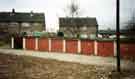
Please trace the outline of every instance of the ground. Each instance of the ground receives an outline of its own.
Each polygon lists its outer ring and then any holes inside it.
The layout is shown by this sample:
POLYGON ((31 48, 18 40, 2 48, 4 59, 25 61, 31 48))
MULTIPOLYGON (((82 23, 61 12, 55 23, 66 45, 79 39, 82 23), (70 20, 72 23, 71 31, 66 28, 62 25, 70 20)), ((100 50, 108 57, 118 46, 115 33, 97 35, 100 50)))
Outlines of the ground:
POLYGON ((131 70, 124 70, 120 73, 115 72, 113 67, 107 66, 101 66, 91 65, 87 65, 76 63, 67 62, 54 60, 50 59, 45 59, 36 57, 26 56, 21 56, 5 54, 0 54, 0 79, 134 79, 135 77, 135 71, 131 70))

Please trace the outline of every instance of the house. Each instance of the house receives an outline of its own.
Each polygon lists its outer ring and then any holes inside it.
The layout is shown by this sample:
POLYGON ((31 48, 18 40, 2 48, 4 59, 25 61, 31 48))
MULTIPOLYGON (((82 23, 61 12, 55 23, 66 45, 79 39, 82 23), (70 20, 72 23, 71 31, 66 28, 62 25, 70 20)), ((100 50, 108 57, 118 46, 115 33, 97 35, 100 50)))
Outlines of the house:
POLYGON ((72 17, 74 18, 68 17, 60 17, 59 20, 59 31, 64 33, 64 36, 71 37, 75 37, 82 36, 88 38, 86 37, 90 37, 90 35, 95 34, 96 35, 97 34, 98 26, 96 18, 84 17, 72 17))
MULTIPOLYGON (((109 30, 99 30, 98 33, 98 38, 116 38, 116 30, 111 30, 107 29, 109 30)), ((134 33, 129 30, 125 29, 121 29, 120 32, 120 38, 135 38, 135 37, 134 33)))
POLYGON ((98 33, 98 37, 101 38, 106 38, 117 37, 115 36, 116 32, 117 31, 113 30, 107 29, 109 30, 99 30, 98 33))
POLYGON ((44 13, 39 13, 27 12, 29 13, 23 12, 15 12, 15 9, 13 9, 12 12, 0 12, 0 33, 2 32, 6 33, 5 32, 9 34, 20 34, 24 32, 29 32, 40 31, 38 32, 45 30, 45 17, 44 13))

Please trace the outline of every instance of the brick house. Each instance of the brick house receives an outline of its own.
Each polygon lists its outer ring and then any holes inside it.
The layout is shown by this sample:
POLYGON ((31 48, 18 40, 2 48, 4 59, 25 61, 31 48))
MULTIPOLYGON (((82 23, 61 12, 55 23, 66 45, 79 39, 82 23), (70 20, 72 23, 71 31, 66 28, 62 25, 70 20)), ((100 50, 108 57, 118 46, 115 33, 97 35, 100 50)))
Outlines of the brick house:
MULTIPOLYGON (((98 38, 116 38, 116 30, 106 29, 108 30, 98 30, 98 38)), ((134 31, 133 33, 132 31, 125 29, 120 29, 120 38, 125 39, 123 38, 135 39, 134 31)))
POLYGON ((111 36, 117 37, 115 36, 116 32, 117 31, 108 29, 106 30, 99 30, 98 33, 98 37, 101 38, 111 38, 111 36))
POLYGON ((13 12, 0 12, 0 33, 3 32, 5 32, 9 34, 15 34, 13 33, 17 34, 15 33, 19 34, 23 32, 28 32, 41 31, 45 30, 45 17, 44 13, 35 13, 31 12, 27 13, 23 12, 15 12, 14 8, 12 11, 13 12))
POLYGON ((79 35, 77 34, 82 35, 88 37, 92 34, 96 34, 95 35, 97 34, 98 26, 96 18, 84 17, 77 17, 73 18, 65 17, 60 17, 59 20, 59 31, 64 33, 65 36, 72 37, 76 37, 79 35))

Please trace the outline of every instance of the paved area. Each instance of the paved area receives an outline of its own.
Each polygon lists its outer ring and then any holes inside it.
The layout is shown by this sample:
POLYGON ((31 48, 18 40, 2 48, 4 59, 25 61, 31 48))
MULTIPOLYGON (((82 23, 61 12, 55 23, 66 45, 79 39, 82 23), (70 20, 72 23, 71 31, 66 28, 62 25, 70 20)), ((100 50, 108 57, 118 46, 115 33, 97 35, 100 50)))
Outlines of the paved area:
MULTIPOLYGON (((0 53, 10 54, 19 55, 33 56, 38 57, 50 59, 54 59, 62 61, 75 62, 83 64, 86 64, 99 65, 111 66, 116 67, 116 58, 114 57, 106 57, 92 56, 78 55, 74 54, 64 53, 56 52, 58 53, 52 52, 47 52, 33 51, 23 50, 7 49, 0 49, 0 53)), ((134 69, 135 71, 135 62, 132 62, 128 60, 121 60, 121 67, 125 69, 134 69)))

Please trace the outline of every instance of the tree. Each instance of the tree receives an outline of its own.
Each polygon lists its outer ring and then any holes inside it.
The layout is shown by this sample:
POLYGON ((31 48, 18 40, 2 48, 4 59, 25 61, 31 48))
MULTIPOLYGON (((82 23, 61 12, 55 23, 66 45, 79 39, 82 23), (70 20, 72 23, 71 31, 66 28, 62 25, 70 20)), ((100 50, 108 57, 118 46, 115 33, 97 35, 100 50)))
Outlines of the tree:
POLYGON ((77 5, 77 1, 73 0, 71 0, 71 4, 67 6, 66 10, 68 11, 68 15, 71 17, 75 17, 79 15, 80 13, 80 8, 78 4, 77 5))
POLYGON ((127 32, 128 33, 132 35, 134 35, 135 33, 135 10, 132 15, 131 16, 131 17, 126 26, 127 32))
POLYGON ((59 31, 58 33, 57 31, 57 36, 60 37, 64 37, 64 33, 59 31))

